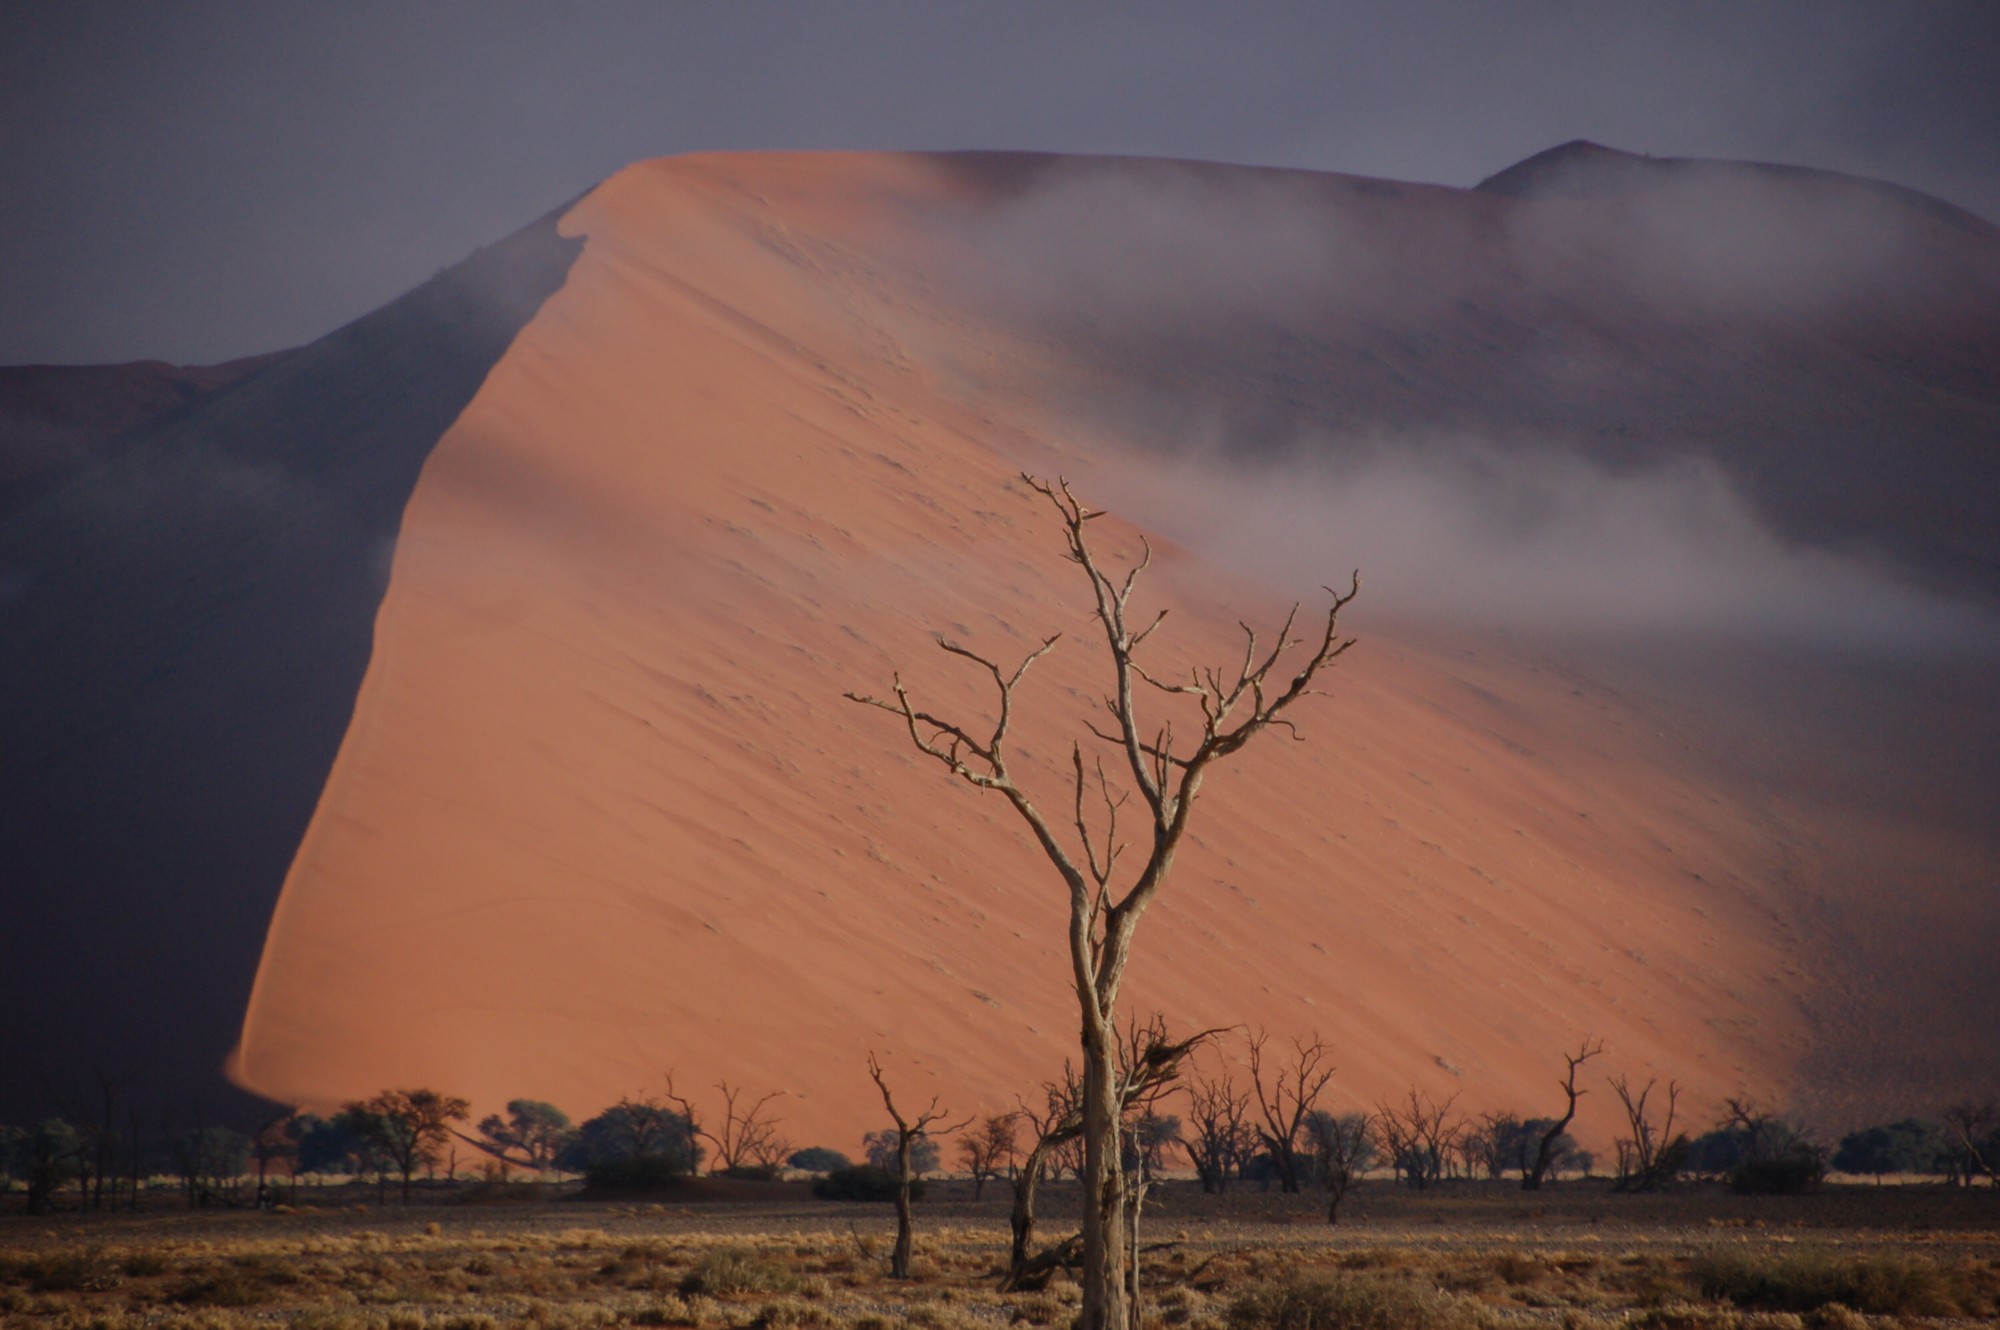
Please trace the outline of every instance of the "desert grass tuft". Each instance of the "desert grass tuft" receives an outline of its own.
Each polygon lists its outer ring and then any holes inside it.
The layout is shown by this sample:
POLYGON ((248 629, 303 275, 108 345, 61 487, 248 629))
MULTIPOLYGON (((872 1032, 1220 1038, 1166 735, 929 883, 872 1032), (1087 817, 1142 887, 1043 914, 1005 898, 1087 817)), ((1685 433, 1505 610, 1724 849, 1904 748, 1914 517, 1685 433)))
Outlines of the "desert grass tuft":
POLYGON ((1230 1302, 1226 1321, 1233 1330, 1476 1330, 1482 1320, 1465 1305, 1412 1282, 1381 1276, 1349 1274, 1321 1274, 1295 1277, 1249 1289, 1230 1302))

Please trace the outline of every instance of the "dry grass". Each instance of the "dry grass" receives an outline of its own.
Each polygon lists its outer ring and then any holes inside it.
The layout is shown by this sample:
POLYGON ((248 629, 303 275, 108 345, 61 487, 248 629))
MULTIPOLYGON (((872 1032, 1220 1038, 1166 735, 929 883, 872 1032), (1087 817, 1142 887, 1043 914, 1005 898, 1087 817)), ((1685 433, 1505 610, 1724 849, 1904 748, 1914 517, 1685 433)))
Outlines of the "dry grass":
MULTIPOLYGON (((502 1330, 583 1330, 619 1324, 729 1330, 1066 1330, 1078 1309, 1074 1284, 1013 1296, 994 1291, 1007 1237, 999 1210, 933 1210, 919 1226, 916 1280, 888 1280, 885 1214, 865 1207, 684 1210, 539 1204, 503 1207, 428 1207, 413 1221, 341 1211, 70 1221, 66 1227, 0 1218, 0 1323, 57 1330, 502 1330)), ((1592 1217, 1556 1224, 1539 1215, 1493 1224, 1434 1205, 1424 1222, 1377 1221, 1334 1230, 1286 1215, 1202 1217, 1192 1196, 1144 1260, 1148 1330, 1878 1330, 1933 1318, 1986 1319, 2000 1315, 2000 1239, 1991 1231, 1821 1229, 1806 1243, 1788 1226, 1633 1221, 1609 1230, 1592 1217)))

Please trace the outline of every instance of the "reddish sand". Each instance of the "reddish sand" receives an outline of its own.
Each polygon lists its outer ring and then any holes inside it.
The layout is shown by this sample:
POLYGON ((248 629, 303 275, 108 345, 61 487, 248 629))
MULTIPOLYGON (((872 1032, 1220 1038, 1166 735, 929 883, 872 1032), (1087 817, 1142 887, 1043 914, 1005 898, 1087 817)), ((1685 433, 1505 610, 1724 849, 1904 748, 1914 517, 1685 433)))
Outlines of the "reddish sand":
MULTIPOLYGON (((937 630, 1005 659, 1050 630, 1067 634, 1024 691, 1018 748, 1054 807, 1067 797, 1058 764, 1100 677, 1077 572, 1059 557, 1053 520, 1015 475, 1072 471, 1116 445, 968 395, 920 349, 949 333, 955 363, 1033 364, 1034 354, 933 296, 915 220, 960 187, 922 158, 778 155, 657 161, 627 169, 575 205, 562 230, 588 240, 581 259, 432 455, 408 509, 356 714, 275 916, 232 1074, 271 1097, 322 1106, 393 1084, 432 1084, 492 1110, 511 1097, 549 1098, 578 1116, 676 1080, 710 1103, 716 1079, 777 1090, 791 1138, 850 1150, 883 1117, 863 1057, 878 1051, 906 1104, 936 1095, 958 1113, 1000 1111, 1058 1069, 1072 1042, 1060 889, 1001 800, 955 787, 882 715, 841 700, 844 690, 882 691, 896 668, 935 710, 979 717, 989 693, 928 643, 937 630)), ((1604 1070, 1679 1078, 1699 1119, 1727 1094, 1785 1098, 1808 1047, 1807 988, 1775 887, 1796 856, 1645 714, 1534 656, 1356 617, 1362 640, 1300 717, 1306 743, 1263 742, 1214 776, 1176 877, 1141 928, 1127 1009, 1164 1011, 1175 1027, 1263 1025, 1281 1039, 1317 1030, 1337 1046, 1339 1106, 1368 1104, 1416 1084, 1468 1106, 1548 1110, 1562 1050, 1593 1034, 1607 1043, 1604 1070)), ((1148 583, 1147 603, 1174 608, 1156 661, 1233 659, 1238 616, 1274 623, 1284 606, 1168 547, 1148 583)), ((1581 1127, 1600 1148, 1614 1123, 1600 1084, 1581 1127)), ((1103 547, 1129 555, 1136 534, 1107 519, 1103 547)))

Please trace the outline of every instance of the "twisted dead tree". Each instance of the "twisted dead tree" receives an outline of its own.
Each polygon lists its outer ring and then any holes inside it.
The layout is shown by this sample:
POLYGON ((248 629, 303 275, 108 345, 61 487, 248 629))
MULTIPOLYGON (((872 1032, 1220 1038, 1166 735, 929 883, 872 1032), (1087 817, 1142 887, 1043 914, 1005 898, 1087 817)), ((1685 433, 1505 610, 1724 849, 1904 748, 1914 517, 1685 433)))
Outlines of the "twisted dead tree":
POLYGON ((1088 524, 1104 514, 1086 507, 1060 478, 1054 484, 1022 476, 1059 516, 1067 552, 1088 583, 1110 675, 1103 701, 1109 728, 1086 722, 1085 728, 1124 771, 1114 784, 1099 751, 1087 762, 1081 740, 1072 743, 1070 809, 1075 835, 1070 843, 1015 777, 1006 748, 1017 688, 1031 667, 1056 647, 1060 635, 1050 636, 1011 669, 958 643, 938 637, 939 648, 988 672, 998 695, 991 724, 946 719, 917 706, 897 674, 891 699, 848 693, 848 699, 897 715, 916 749, 974 788, 1001 794, 1018 813, 1067 890, 1069 954, 1081 1019, 1084 1185, 1082 1330, 1128 1330, 1125 1186, 1119 1148, 1121 1105, 1117 1005, 1136 927, 1169 876, 1203 783, 1213 766, 1274 726, 1299 737, 1285 713, 1312 690, 1317 674, 1353 644, 1338 635, 1338 614, 1358 593, 1358 573, 1345 593, 1331 590, 1323 627, 1295 639, 1296 605, 1267 648, 1249 625, 1240 664, 1172 672, 1140 666, 1136 654, 1165 620, 1164 610, 1137 628, 1128 617, 1133 590, 1150 561, 1150 547, 1122 575, 1106 570, 1091 547, 1088 524), (1137 866, 1121 873, 1120 811, 1136 792, 1144 819, 1137 866), (1157 719, 1139 703, 1143 692, 1171 712, 1157 719), (1175 713, 1196 735, 1190 742, 1176 732, 1175 713))
MULTIPOLYGON (((1016 1114, 1027 1122, 1035 1139, 1014 1181, 1011 1263, 999 1286, 1002 1292, 1039 1291, 1059 1269, 1078 1266, 1082 1248, 1081 1232, 1038 1252, 1034 1252, 1035 1202, 1041 1171, 1052 1152, 1082 1135, 1081 1084, 1071 1064, 1065 1063, 1063 1081, 1045 1083, 1046 1110, 1039 1114, 1023 1105, 1016 1114)), ((1184 1059, 1218 1032, 1210 1029, 1183 1040, 1169 1038, 1162 1018, 1130 1026, 1119 1046, 1120 1121, 1129 1132, 1133 1117, 1146 1114, 1176 1085, 1184 1059)), ((1126 1218, 1128 1289, 1136 1309, 1137 1232, 1146 1192, 1151 1183, 1142 1149, 1138 1179, 1126 1179, 1126 1218)))
POLYGON ((916 1140, 927 1135, 946 1135, 962 1129, 971 1119, 950 1125, 941 1125, 949 1114, 940 1108, 938 1099, 934 1096, 928 1106, 913 1119, 907 1119, 896 1106, 878 1061, 872 1051, 867 1058, 868 1071, 895 1126, 897 1141, 897 1175, 898 1189, 895 1204, 898 1223, 898 1232, 891 1263, 891 1277, 898 1280, 910 1279, 913 1250, 912 1177, 912 1146, 916 1140))
POLYGON ((1523 1172, 1522 1185, 1524 1190, 1539 1190, 1555 1158, 1556 1148, 1566 1130, 1575 1117, 1579 1098, 1587 1092, 1576 1085, 1577 1072, 1587 1061, 1603 1052, 1603 1042, 1585 1039, 1575 1055, 1564 1054, 1567 1066, 1566 1075, 1562 1087, 1566 1097, 1566 1109, 1561 1118, 1552 1122, 1540 1138, 1533 1161, 1523 1172))
POLYGON ((1023 1103, 1017 1114, 1029 1127, 1031 1144, 1012 1180, 1013 1194, 1010 1216, 1012 1239, 1008 1271, 1000 1285, 1001 1292, 1032 1291, 1044 1286, 1058 1267, 1075 1262, 1075 1240, 1067 1241, 1049 1254, 1034 1253, 1037 1194, 1050 1154, 1082 1134, 1081 1085, 1071 1064, 1065 1063, 1063 1080, 1044 1085, 1045 1108, 1038 1112, 1023 1103))

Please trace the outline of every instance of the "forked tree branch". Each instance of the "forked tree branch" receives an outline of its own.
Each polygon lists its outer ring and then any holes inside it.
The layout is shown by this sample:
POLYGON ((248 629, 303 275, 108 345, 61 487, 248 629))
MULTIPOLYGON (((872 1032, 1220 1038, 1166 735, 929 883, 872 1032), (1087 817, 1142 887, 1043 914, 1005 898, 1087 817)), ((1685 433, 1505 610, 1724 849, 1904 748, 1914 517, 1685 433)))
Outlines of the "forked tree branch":
POLYGON ((1124 846, 1118 839, 1119 811, 1128 795, 1114 789, 1100 761, 1094 766, 1105 826, 1094 836, 1087 811, 1090 776, 1080 745, 1072 745, 1071 811, 1078 849, 1067 847, 1009 771, 1006 744, 1017 688, 1030 668, 1054 647, 1060 636, 1049 636, 1010 670, 988 657, 940 636, 938 646, 985 669, 998 695, 991 729, 948 720, 916 706, 898 673, 889 699, 848 692, 848 699, 901 717, 913 745, 970 786, 1002 793, 1028 825, 1071 893, 1072 958, 1079 993, 1091 995, 1107 1033, 1134 927, 1167 875, 1207 769, 1269 727, 1299 735, 1285 712, 1312 689, 1313 678, 1354 644, 1339 635, 1338 614, 1359 594, 1358 572, 1344 592, 1327 588, 1331 600, 1317 632, 1295 635, 1301 607, 1293 605, 1269 642, 1245 622, 1242 658, 1228 669, 1191 667, 1183 684, 1141 666, 1134 654, 1166 620, 1162 609, 1135 630, 1127 619, 1132 597, 1153 556, 1150 544, 1141 537, 1139 557, 1119 573, 1105 568, 1092 547, 1087 528, 1104 513, 1085 507, 1062 478, 1051 482, 1023 474, 1023 481, 1052 506, 1061 521, 1067 557, 1083 570, 1091 588, 1093 610, 1112 660, 1111 688, 1102 701, 1111 725, 1083 722, 1090 735, 1122 752, 1132 788, 1140 795, 1152 827, 1148 852, 1121 892, 1112 883, 1124 846), (1194 741, 1180 745, 1171 716, 1150 720, 1142 714, 1135 682, 1162 698, 1191 701, 1200 721, 1194 741))

